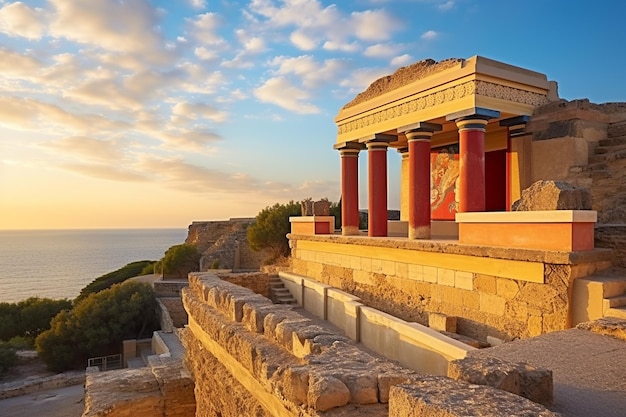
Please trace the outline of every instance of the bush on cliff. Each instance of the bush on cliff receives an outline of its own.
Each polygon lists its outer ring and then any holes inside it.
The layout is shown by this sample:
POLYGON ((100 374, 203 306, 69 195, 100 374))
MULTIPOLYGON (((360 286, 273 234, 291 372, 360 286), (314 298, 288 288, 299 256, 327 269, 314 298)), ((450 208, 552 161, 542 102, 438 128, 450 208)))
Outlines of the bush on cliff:
POLYGON ((127 279, 141 275, 145 275, 148 273, 153 273, 147 269, 150 265, 154 265, 155 261, 144 260, 132 262, 119 269, 101 276, 94 280, 82 289, 79 295, 74 302, 76 303, 89 295, 111 287, 112 285, 123 282, 127 279))
POLYGON ((36 346, 40 356, 52 371, 61 371, 72 369, 80 369, 86 367, 88 358, 120 353, 122 340, 149 337, 158 327, 156 312, 156 300, 152 289, 149 285, 133 281, 115 284, 110 288, 88 296, 76 304, 72 310, 61 311, 52 321, 50 329, 40 334, 36 340, 36 346))
POLYGON ((0 340, 8 341, 16 337, 23 337, 29 339, 31 343, 40 333, 50 328, 50 322, 61 310, 70 309, 72 305, 70 301, 65 299, 57 300, 46 298, 32 297, 16 303, 8 303, 4 302, 0 303, 0 340))
POLYGON ((164 278, 175 278, 182 279, 186 278, 189 272, 199 271, 199 263, 201 256, 196 247, 196 246, 186 243, 173 246, 166 251, 164 256, 154 267, 155 272, 161 272, 164 278))
POLYGON ((247 238, 252 250, 257 251, 267 249, 271 254, 271 259, 274 260, 289 255, 289 243, 286 237, 290 230, 289 216, 301 216, 301 207, 299 202, 290 201, 288 204, 281 204, 277 203, 273 206, 267 207, 258 213, 254 223, 250 225, 247 231, 247 238))

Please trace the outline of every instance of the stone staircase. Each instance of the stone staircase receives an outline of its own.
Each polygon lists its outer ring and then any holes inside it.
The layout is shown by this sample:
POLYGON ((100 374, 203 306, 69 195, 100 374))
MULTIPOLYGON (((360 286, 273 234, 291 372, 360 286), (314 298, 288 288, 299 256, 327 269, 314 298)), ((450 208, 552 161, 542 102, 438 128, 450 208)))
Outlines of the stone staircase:
POLYGON ((622 268, 614 268, 586 277, 577 279, 574 283, 573 296, 573 324, 575 325, 581 322, 599 319, 605 317, 613 317, 622 319, 626 319, 626 269, 622 268))
POLYGON ((273 276, 269 278, 270 286, 270 299, 276 304, 297 304, 297 300, 296 300, 285 286, 281 279, 277 276, 273 276))

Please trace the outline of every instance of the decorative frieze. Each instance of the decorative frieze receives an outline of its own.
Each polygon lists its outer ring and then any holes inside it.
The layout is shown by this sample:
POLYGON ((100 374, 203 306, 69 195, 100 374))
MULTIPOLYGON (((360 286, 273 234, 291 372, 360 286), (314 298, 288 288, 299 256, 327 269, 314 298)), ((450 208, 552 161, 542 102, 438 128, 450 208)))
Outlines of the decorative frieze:
POLYGON ((396 118, 432 107, 455 101, 474 94, 527 105, 538 106, 548 103, 547 95, 480 80, 472 80, 438 91, 420 96, 396 105, 363 116, 338 125, 338 134, 340 135, 396 118))

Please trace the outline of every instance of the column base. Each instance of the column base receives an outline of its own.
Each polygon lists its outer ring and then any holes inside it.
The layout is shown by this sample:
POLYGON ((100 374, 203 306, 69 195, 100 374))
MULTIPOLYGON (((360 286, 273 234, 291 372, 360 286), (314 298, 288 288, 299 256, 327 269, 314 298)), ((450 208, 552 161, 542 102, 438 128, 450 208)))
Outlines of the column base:
POLYGON ((430 239, 431 237, 431 226, 423 226, 413 227, 409 226, 408 231, 408 238, 411 239, 430 239))
POLYGON ((358 226, 342 226, 342 235, 346 236, 353 235, 358 235, 360 234, 358 226))

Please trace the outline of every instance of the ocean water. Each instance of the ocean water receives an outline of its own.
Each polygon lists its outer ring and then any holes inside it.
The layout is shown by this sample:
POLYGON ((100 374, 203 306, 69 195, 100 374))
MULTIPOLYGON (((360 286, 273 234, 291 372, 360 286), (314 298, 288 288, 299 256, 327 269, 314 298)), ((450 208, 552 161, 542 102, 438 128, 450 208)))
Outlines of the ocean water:
POLYGON ((187 229, 95 229, 91 230, 40 230, 0 231, 0 302, 16 302, 32 296, 54 298, 75 298, 82 288, 96 278, 134 261, 145 260, 159 260, 170 246, 183 243, 187 235, 187 229))

